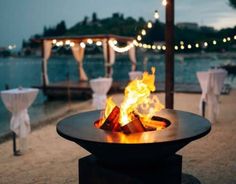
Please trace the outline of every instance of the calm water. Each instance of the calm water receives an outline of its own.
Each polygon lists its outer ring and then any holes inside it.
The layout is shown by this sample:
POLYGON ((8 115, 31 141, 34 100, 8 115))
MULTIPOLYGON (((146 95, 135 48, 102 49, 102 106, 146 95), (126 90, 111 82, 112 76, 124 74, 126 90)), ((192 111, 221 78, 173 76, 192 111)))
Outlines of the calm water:
MULTIPOLYGON (((0 90, 4 90, 6 83, 11 88, 15 88, 20 86, 25 87, 30 87, 34 85, 41 85, 41 58, 0 58, 0 90)), ((196 76, 196 71, 206 70, 213 66, 217 66, 229 61, 225 59, 187 59, 183 60, 176 58, 175 65, 175 81, 179 83, 198 83, 196 76)), ((71 80, 78 80, 77 65, 73 57, 60 57, 56 58, 50 58, 48 65, 48 70, 50 82, 55 82, 65 80, 69 78, 71 80)), ((138 58, 137 70, 150 70, 151 66, 156 66, 156 80, 164 83, 164 74, 165 68, 163 56, 149 56, 148 59, 147 65, 143 66, 143 57, 138 58)), ((84 63, 84 67, 89 79, 104 76, 104 62, 102 57, 92 57, 86 56, 84 63)), ((128 72, 130 71, 131 65, 127 57, 118 58, 114 66, 113 79, 116 80, 124 80, 128 79, 128 72)), ((9 131, 10 113, 5 108, 1 100, 0 101, 0 136, 9 131)), ((46 98, 40 92, 36 100, 29 110, 29 112, 31 119, 38 117, 45 105, 46 98)), ((236 63, 236 61, 232 61, 236 63)))

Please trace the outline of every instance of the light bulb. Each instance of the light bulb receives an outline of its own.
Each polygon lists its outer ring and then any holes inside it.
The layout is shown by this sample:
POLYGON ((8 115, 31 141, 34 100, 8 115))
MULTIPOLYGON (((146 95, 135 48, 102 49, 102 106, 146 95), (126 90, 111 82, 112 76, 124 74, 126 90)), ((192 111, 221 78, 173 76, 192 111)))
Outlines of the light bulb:
POLYGON ((141 32, 141 33, 143 36, 146 35, 146 31, 143 29, 141 32))
POLYGON ((166 6, 167 4, 167 0, 163 0, 162 3, 163 6, 166 6))
POLYGON ((148 22, 147 26, 149 29, 152 28, 152 23, 150 22, 148 22))
POLYGON ((156 19, 160 18, 159 17, 159 14, 157 10, 155 10, 154 17, 156 19))

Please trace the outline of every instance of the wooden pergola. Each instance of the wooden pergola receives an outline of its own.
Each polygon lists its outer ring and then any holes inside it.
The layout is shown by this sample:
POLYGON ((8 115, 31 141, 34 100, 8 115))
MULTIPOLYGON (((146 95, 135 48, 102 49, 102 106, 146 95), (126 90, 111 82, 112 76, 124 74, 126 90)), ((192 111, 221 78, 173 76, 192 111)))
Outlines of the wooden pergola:
MULTIPOLYGON (((104 57, 106 56, 105 63, 105 77, 112 77, 112 63, 109 62, 112 61, 112 55, 111 51, 112 46, 109 43, 109 41, 116 40, 117 42, 126 44, 130 46, 130 48, 126 50, 129 51, 136 48, 133 43, 134 38, 110 34, 100 34, 98 35, 91 35, 73 36, 45 37, 41 39, 42 53, 42 86, 35 86, 38 88, 43 89, 44 94, 49 97, 53 98, 57 98, 60 96, 66 96, 68 90, 75 95, 80 91, 91 93, 91 89, 88 80, 84 80, 76 81, 63 81, 56 83, 50 84, 48 79, 47 72, 47 61, 51 54, 52 44, 62 42, 64 45, 68 41, 74 45, 80 45, 81 43, 85 44, 88 43, 88 39, 94 43, 100 41, 100 44, 105 44, 106 46, 102 48, 106 50, 104 57)), ((121 85, 115 82, 114 81, 110 91, 119 91, 123 89, 123 84, 121 85)), ((136 67, 136 58, 130 58, 133 71, 136 67)), ((77 64, 82 65, 81 62, 77 64)), ((84 70, 80 70, 79 73, 82 71, 84 70)), ((79 69, 81 69, 80 67, 79 65, 79 69)), ((81 50, 81 48, 78 49, 81 50)), ((70 46, 73 47, 75 46, 70 46)), ((113 51, 114 52, 114 48, 113 51)))
MULTIPOLYGON (((104 42, 105 41, 107 46, 106 48, 107 58, 108 64, 106 68, 106 74, 104 74, 108 77, 110 77, 111 71, 112 69, 110 64, 109 66, 110 56, 110 51, 109 40, 115 40, 119 42, 120 43, 124 43, 133 42, 134 38, 110 34, 99 34, 97 35, 91 35, 73 36, 65 36, 49 37, 45 37, 41 39, 42 45, 41 43, 42 49, 42 57, 44 57, 44 50, 45 44, 44 46, 44 41, 51 41, 55 40, 58 42, 63 41, 61 42, 65 42, 68 40, 71 42, 75 43, 79 43, 83 42, 86 43, 88 39, 92 40, 94 42, 100 41, 104 42)), ((43 67, 44 63, 42 63, 43 82, 43 85, 46 85, 45 72, 45 67, 43 67)))

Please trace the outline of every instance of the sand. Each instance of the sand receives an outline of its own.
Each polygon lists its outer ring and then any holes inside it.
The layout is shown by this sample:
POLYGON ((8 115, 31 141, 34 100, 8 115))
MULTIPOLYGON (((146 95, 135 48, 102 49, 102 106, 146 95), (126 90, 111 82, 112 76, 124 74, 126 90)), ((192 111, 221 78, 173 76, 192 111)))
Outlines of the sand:
MULTIPOLYGON (((61 117, 60 117, 39 128, 35 129, 28 137, 28 150, 24 155, 16 157, 12 155, 12 142, 8 141, 0 144, 0 184, 14 184, 12 183, 25 184, 32 183, 36 184, 47 183, 49 184, 78 183, 78 159, 89 154, 88 152, 76 144, 66 140, 59 136, 56 131, 56 124, 61 117)), ((194 176, 204 184, 236 184, 236 90, 232 90, 230 94, 221 96, 220 114, 216 123, 212 124, 212 131, 206 136, 185 146, 179 153, 183 156, 183 172, 194 176)), ((175 96, 175 109, 192 112, 198 114, 198 106, 200 94, 189 94, 177 93, 175 96)), ((75 106, 71 106, 70 112, 63 113, 63 117, 75 113, 92 109, 90 100, 75 106)), ((115 101, 119 102, 122 98, 122 94, 114 95, 115 101)), ((163 103, 164 94, 159 92, 159 97, 163 103)))

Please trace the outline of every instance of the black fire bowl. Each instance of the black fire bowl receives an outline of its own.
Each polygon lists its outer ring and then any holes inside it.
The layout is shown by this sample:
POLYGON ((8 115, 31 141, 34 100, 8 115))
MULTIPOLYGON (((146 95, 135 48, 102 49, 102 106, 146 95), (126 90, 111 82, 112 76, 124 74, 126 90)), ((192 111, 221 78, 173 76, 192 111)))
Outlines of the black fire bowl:
POLYGON ((141 133, 125 134, 121 132, 117 132, 105 131, 94 126, 94 122, 100 118, 101 111, 99 110, 81 113, 68 117, 60 121, 57 125, 57 130, 58 134, 65 138, 78 144, 96 157, 100 161, 114 164, 117 163, 121 163, 140 162, 149 163, 173 156, 176 152, 189 143, 204 136, 210 132, 211 128, 210 122, 206 119, 198 115, 192 113, 168 109, 164 109, 155 115, 167 119, 171 124, 166 128, 161 130, 144 132, 141 133))

